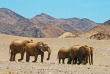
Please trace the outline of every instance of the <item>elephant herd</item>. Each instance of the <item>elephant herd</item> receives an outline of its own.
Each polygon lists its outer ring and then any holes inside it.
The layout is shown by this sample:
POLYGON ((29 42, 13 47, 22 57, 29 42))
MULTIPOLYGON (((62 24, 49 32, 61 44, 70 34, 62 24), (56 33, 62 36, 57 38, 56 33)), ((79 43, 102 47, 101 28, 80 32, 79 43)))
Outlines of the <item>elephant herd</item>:
POLYGON ((10 45, 10 52, 11 56, 10 57, 10 61, 15 61, 15 57, 17 53, 20 53, 21 54, 21 58, 17 60, 19 61, 23 60, 24 54, 26 51, 26 61, 29 62, 30 58, 30 56, 34 56, 35 58, 36 59, 32 62, 36 62, 37 60, 38 55, 41 55, 41 62, 43 62, 44 52, 47 51, 48 52, 48 56, 47 60, 51 59, 50 58, 51 52, 50 47, 46 44, 45 44, 42 42, 38 42, 34 43, 31 39, 31 41, 27 40, 21 41, 17 39, 13 41, 10 45))
POLYGON ((69 48, 62 48, 58 51, 59 65, 61 60, 62 60, 63 65, 66 57, 67 58, 68 58, 67 64, 72 64, 70 63, 77 64, 87 64, 88 62, 88 58, 89 60, 89 64, 91 65, 92 64, 93 66, 93 47, 90 47, 86 45, 82 46, 78 45, 75 45, 69 48))
MULTIPOLYGON (((37 60, 38 55, 41 55, 41 61, 43 64, 44 52, 46 51, 48 52, 48 56, 47 60, 48 60, 50 59, 51 51, 49 46, 47 46, 49 45, 42 42, 33 42, 33 40, 29 41, 30 40, 24 40, 22 41, 17 39, 13 41, 10 45, 10 49, 9 51, 11 55, 10 57, 10 61, 15 61, 15 57, 17 53, 20 53, 21 54, 21 58, 19 59, 18 60, 18 61, 22 61, 24 57, 24 53, 26 52, 26 62, 29 62, 30 58, 30 56, 34 56, 36 58, 32 61, 34 62, 38 61, 37 60)), ((67 64, 72 64, 70 63, 77 64, 87 64, 89 59, 89 64, 93 64, 93 47, 90 47, 86 45, 83 46, 75 45, 69 48, 61 48, 58 52, 58 56, 57 56, 59 60, 59 65, 61 60, 62 60, 63 65, 66 58, 68 58, 67 64)))

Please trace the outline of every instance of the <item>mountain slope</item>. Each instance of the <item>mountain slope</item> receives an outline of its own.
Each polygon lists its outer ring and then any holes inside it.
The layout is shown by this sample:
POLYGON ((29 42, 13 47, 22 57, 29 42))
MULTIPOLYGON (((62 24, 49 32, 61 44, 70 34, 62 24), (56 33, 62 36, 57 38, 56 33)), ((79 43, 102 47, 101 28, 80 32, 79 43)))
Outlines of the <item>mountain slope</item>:
POLYGON ((90 21, 90 20, 85 18, 83 19, 76 18, 62 19, 57 19, 46 14, 42 13, 41 15, 38 15, 31 19, 34 21, 38 21, 41 22, 45 24, 53 24, 57 26, 63 30, 65 30, 66 32, 70 31, 69 32, 75 31, 73 32, 84 32, 89 30, 94 27, 98 25, 99 24, 94 23, 96 22, 90 21), (71 27, 71 29, 69 28, 70 29, 67 28, 65 29, 66 26, 71 27), (63 26, 64 26, 64 27, 63 28, 63 26))
MULTIPOLYGON (((32 35, 32 32, 34 32, 34 31, 30 29, 34 29, 33 28, 34 23, 30 21, 28 20, 30 19, 25 18, 18 14, 8 9, 4 8, 0 8, 0 33, 9 34, 13 35, 24 36, 32 37, 35 35, 32 35), (29 30, 24 30, 27 29, 29 30), (30 33, 31 31, 31 35, 30 33)), ((36 35, 37 37, 37 34, 36 35)))
POLYGON ((43 33, 46 35, 43 37, 49 37, 47 38, 52 37, 57 37, 63 34, 65 31, 64 31, 56 26, 54 26, 53 24, 50 24, 46 25, 46 26, 41 28, 43 33))
POLYGON ((37 21, 35 21, 35 22, 29 19, 25 18, 14 12, 8 9, 4 8, 0 8, 0 33, 14 35, 20 36, 33 37, 56 37, 64 33, 64 31, 63 31, 57 27, 53 25, 51 25, 52 27, 52 29, 48 29, 50 28, 50 25, 46 24, 48 25, 46 25, 37 21))
MULTIPOLYGON (((90 34, 88 38, 93 39, 101 40, 104 39, 108 39, 106 40, 110 39, 110 20, 107 21, 103 24, 95 27, 84 34, 87 34, 87 33, 90 34)), ((88 35, 86 35, 86 36, 87 36, 88 35)))
POLYGON ((58 37, 64 33, 67 32, 73 32, 71 33, 76 32, 81 33, 88 30, 97 25, 98 24, 96 24, 93 22, 87 19, 69 18, 71 19, 57 19, 48 15, 44 13, 43 13, 40 15, 38 15, 31 19, 28 19, 10 10, 6 8, 0 8, 0 33, 7 34, 15 35, 19 36, 34 37, 58 37))
POLYGON ((30 22, 27 18, 25 18, 22 16, 8 9, 4 8, 0 8, 0 22, 7 24, 14 25, 15 25, 20 22, 22 22, 23 25, 25 22, 25 25, 29 25, 34 23, 30 22))

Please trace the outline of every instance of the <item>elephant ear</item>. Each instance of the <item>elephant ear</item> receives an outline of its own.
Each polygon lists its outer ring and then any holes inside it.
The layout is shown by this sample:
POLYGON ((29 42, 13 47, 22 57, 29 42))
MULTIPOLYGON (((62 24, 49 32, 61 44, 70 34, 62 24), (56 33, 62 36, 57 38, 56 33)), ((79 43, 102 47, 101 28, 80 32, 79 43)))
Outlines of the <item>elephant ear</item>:
POLYGON ((44 44, 45 48, 44 52, 45 51, 46 51, 50 53, 51 53, 50 46, 49 48, 48 44, 44 44))
POLYGON ((46 52, 48 48, 48 44, 43 44, 43 49, 41 51, 45 52, 45 50, 46 52))
POLYGON ((45 48, 43 42, 38 42, 37 47, 37 49, 41 50, 39 51, 46 52, 44 50, 45 48))
POLYGON ((48 51, 49 53, 50 50, 48 44, 41 44, 43 45, 43 49, 40 50, 43 52, 48 51))

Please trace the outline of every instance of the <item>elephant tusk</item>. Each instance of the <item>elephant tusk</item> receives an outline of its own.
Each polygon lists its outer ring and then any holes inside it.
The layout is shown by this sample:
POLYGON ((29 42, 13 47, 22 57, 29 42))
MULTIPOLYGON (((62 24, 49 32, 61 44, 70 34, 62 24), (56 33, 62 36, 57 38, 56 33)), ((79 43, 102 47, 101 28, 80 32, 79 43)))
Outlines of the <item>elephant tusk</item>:
POLYGON ((43 52, 44 52, 42 48, 41 50, 43 52))

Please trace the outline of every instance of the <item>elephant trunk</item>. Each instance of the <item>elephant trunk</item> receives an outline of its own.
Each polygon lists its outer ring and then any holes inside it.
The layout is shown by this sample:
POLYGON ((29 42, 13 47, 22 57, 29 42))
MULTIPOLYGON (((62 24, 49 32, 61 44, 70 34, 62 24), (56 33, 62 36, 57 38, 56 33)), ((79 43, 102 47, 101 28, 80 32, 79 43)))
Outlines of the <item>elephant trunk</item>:
POLYGON ((48 52, 48 56, 47 60, 51 59, 50 58, 51 52, 50 48, 46 51, 48 52))

